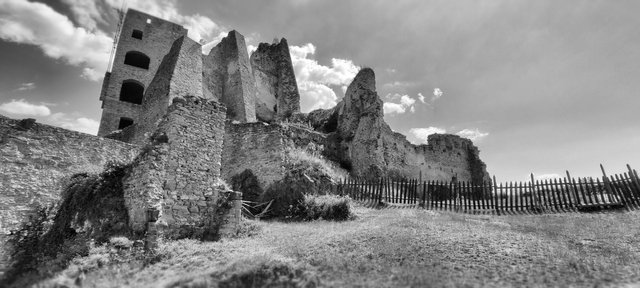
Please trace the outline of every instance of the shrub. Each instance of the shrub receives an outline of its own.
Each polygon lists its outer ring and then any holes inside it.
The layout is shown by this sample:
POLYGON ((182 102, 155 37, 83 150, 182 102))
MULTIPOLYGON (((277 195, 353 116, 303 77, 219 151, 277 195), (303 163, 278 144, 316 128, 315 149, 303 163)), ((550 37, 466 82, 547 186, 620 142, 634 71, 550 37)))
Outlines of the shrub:
POLYGON ((304 209, 303 202, 304 204, 304 194, 285 178, 282 180, 274 182, 260 198, 260 202, 268 202, 273 201, 265 218, 280 218, 289 219, 298 215, 300 211, 304 209))
POLYGON ((304 202, 304 220, 311 220, 322 219, 327 220, 342 221, 350 219, 352 216, 350 198, 346 197, 331 195, 322 195, 318 196, 310 195, 306 195, 304 202))
POLYGON ((234 191, 238 191, 243 193, 243 201, 247 201, 244 203, 248 203, 247 208, 251 214, 255 215, 260 212, 259 209, 255 208, 253 204, 255 204, 263 193, 264 192, 262 188, 259 184, 258 179, 250 169, 245 169, 242 173, 234 175, 231 179, 231 186, 234 191))

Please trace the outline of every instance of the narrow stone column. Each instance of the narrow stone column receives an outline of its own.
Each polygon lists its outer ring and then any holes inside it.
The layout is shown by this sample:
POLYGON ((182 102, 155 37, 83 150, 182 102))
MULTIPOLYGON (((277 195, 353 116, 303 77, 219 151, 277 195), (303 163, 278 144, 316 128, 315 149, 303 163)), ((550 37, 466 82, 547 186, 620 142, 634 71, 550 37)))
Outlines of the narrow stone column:
POLYGON ((221 238, 229 237, 229 236, 233 235, 235 231, 240 224, 241 219, 242 199, 242 192, 229 191, 224 193, 229 193, 227 200, 230 201, 231 208, 227 213, 223 215, 219 215, 219 217, 222 217, 222 223, 220 227, 219 234, 221 238))

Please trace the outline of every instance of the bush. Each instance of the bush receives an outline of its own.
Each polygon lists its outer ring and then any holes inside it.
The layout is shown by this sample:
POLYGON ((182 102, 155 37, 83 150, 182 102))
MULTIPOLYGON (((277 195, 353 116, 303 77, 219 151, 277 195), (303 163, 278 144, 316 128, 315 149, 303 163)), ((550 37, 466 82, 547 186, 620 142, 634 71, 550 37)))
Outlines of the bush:
POLYGON ((350 219, 352 215, 351 211, 350 198, 346 197, 331 195, 319 195, 321 196, 305 195, 304 208, 305 212, 303 218, 308 221, 319 219, 338 221, 342 221, 350 219))
POLYGON ((294 185, 291 185, 286 178, 270 185, 266 192, 260 197, 260 202, 266 203, 267 202, 271 202, 271 206, 266 214, 267 218, 280 218, 289 219, 297 216, 304 207, 303 205, 304 201, 304 194, 294 185))
POLYGON ((250 213, 254 215, 260 212, 258 208, 254 208, 254 204, 258 201, 260 197, 264 192, 262 188, 259 184, 258 178, 254 175, 253 171, 249 169, 245 169, 242 173, 234 175, 231 179, 231 186, 234 191, 238 191, 243 193, 243 201, 249 204, 247 209, 248 209, 250 213))

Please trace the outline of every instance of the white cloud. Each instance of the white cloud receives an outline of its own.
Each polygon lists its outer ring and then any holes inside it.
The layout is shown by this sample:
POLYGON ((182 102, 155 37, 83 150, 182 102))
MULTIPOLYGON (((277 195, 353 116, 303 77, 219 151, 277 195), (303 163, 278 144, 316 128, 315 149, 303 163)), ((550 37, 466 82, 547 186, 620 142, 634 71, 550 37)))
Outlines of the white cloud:
POLYGON ((408 131, 421 142, 417 144, 427 144, 428 140, 428 136, 432 134, 442 134, 446 133, 446 130, 442 128, 434 127, 429 127, 425 128, 412 128, 408 131))
POLYGON ((98 23, 105 24, 107 23, 101 15, 105 12, 99 9, 98 1, 74 0, 62 0, 70 9, 76 21, 83 27, 91 31, 97 30, 98 23))
POLYGON ((301 98, 301 111, 306 112, 319 108, 330 108, 336 104, 337 97, 331 86, 342 89, 343 93, 346 91, 346 87, 354 78, 360 68, 354 64, 351 60, 332 58, 330 67, 319 64, 316 60, 309 58, 316 52, 316 48, 312 43, 308 43, 301 46, 291 45, 289 48, 301 98))
POLYGON ((99 121, 85 117, 81 117, 69 115, 65 113, 57 112, 59 113, 54 113, 47 117, 38 120, 44 123, 50 125, 64 128, 70 130, 86 133, 88 134, 97 135, 98 130, 99 126, 99 121))
POLYGON ((389 94, 385 97, 395 100, 399 100, 400 103, 384 102, 383 106, 384 114, 403 114, 408 110, 413 113, 415 110, 414 103, 415 105, 416 100, 407 95, 403 95, 395 94, 393 95, 389 94))
POLYGON ((10 115, 17 116, 33 116, 31 117, 40 116, 47 116, 51 114, 50 110, 47 106, 34 104, 28 102, 22 99, 18 100, 12 100, 6 103, 0 104, 0 111, 10 115))
POLYGON ((402 95, 400 99, 400 103, 404 106, 408 107, 413 105, 416 101, 416 100, 412 98, 407 95, 402 95))
POLYGON ((72 65, 83 67, 83 76, 92 80, 98 80, 106 69, 112 42, 111 38, 99 31, 93 32, 81 27, 75 27, 67 17, 57 12, 45 4, 20 0, 5 0, 0 2, 0 38, 4 40, 18 43, 35 45, 41 48, 46 56, 56 59, 61 59, 72 65))
POLYGON ((418 97, 421 102, 426 104, 425 100, 425 96, 421 93, 418 93, 418 97))
MULTIPOLYGON (((188 37, 198 42, 204 39, 206 43, 215 39, 221 32, 227 29, 218 25, 208 17, 199 14, 187 15, 183 15, 178 12, 177 3, 179 2, 175 0, 126 0, 127 7, 142 11, 149 14, 181 25, 188 29, 188 37)), ((123 0, 103 0, 110 6, 116 8, 120 8, 123 0)))
MULTIPOLYGON (((564 178, 558 174, 554 173, 550 173, 548 174, 534 175, 534 179, 537 180, 548 180, 564 178)), ((527 180, 530 180, 530 177, 528 177, 527 180)))
POLYGON ((305 111, 311 111, 317 109, 326 109, 334 107, 337 103, 337 97, 335 93, 332 89, 325 85, 309 81, 304 81, 298 83, 299 92, 301 96, 300 103, 301 107, 306 107, 305 111))
POLYGON ((437 100, 442 97, 443 93, 444 92, 440 89, 438 88, 435 88, 433 92, 433 95, 431 99, 431 102, 433 102, 437 100))
MULTIPOLYGON (((83 0, 62 0, 67 4, 79 26, 75 26, 67 16, 57 12, 44 3, 30 2, 26 0, 1 0, 0 5, 0 39, 13 42, 38 46, 43 51, 45 55, 54 59, 60 59, 71 65, 83 67, 82 77, 95 81, 100 80, 106 70, 113 41, 109 34, 99 29, 98 24, 107 24, 103 15, 107 9, 120 8, 122 0, 87 1, 83 0)), ((190 15, 182 15, 178 12, 176 0, 127 0, 128 7, 137 9, 184 26, 189 29, 188 36, 197 41, 205 39, 212 39, 219 43, 220 35, 224 29, 207 17, 198 14, 190 15)))
POLYGON ((394 103, 390 102, 384 102, 383 106, 383 110, 384 114, 392 114, 396 113, 397 114, 401 114, 406 112, 406 108, 401 104, 394 103))
POLYGON ((473 141, 477 141, 489 135, 489 133, 484 133, 480 131, 476 128, 475 130, 468 129, 464 129, 456 133, 459 136, 469 139, 473 141))
POLYGON ((16 91, 25 91, 32 90, 36 88, 36 84, 32 82, 27 82, 29 83, 22 83, 19 88, 16 89, 16 91))

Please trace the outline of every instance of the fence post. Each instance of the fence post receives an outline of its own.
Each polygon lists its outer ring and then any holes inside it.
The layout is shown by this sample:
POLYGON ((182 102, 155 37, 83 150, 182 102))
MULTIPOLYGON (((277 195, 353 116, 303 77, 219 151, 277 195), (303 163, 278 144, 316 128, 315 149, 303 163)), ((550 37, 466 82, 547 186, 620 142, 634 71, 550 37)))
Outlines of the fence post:
POLYGON ((500 210, 499 208, 501 200, 500 195, 498 195, 498 186, 495 175, 493 177, 493 190, 494 188, 495 192, 491 194, 494 194, 495 199, 495 203, 494 207, 496 210, 497 215, 500 215, 500 210))
POLYGON ((610 182, 604 168, 602 164, 600 164, 600 167, 603 174, 603 180, 605 188, 605 189, 609 195, 613 194, 612 191, 611 183, 610 182))
POLYGON ((422 190, 422 208, 426 208, 426 199, 427 187, 426 182, 422 182, 423 189, 422 190))
POLYGON ((637 171, 633 170, 630 166, 631 165, 627 164, 627 167, 629 171, 630 181, 631 181, 633 185, 631 186, 636 189, 633 189, 635 193, 636 194, 640 194, 640 179, 638 176, 637 171))

